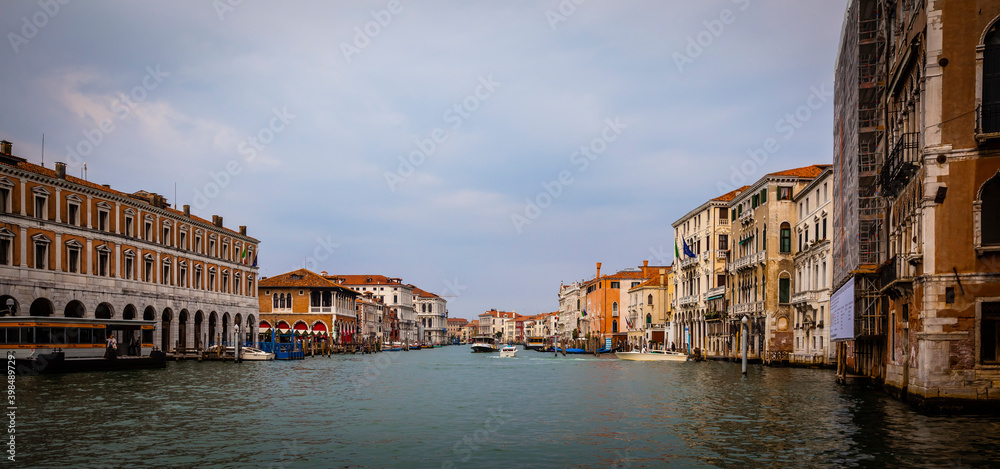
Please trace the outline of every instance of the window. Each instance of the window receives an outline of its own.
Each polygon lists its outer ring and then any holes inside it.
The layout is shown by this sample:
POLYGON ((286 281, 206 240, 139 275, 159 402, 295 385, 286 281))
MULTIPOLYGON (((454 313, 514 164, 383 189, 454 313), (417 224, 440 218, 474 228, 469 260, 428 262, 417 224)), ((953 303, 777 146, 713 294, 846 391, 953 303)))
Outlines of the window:
POLYGON ((761 190, 760 197, 760 201, 762 204, 767 202, 767 188, 765 188, 761 190))
POLYGON ((1000 249, 1000 172, 999 172, 984 183, 980 189, 978 199, 974 204, 973 209, 976 228, 976 249, 989 248, 1000 249))
POLYGON ((618 317, 619 315, 619 311, 618 304, 617 302, 613 302, 612 309, 612 316, 614 317, 618 317))
POLYGON ((34 197, 34 216, 35 218, 44 220, 47 219, 47 196, 36 194, 34 197))
POLYGON ((225 260, 230 260, 229 243, 227 240, 223 240, 222 245, 222 253, 221 257, 225 260))
POLYGON ((170 246, 172 245, 171 240, 170 231, 170 227, 165 225, 162 229, 162 237, 161 242, 163 245, 170 246))
POLYGON ((613 320, 612 325, 612 331, 613 333, 617 333, 618 331, 618 322, 617 320, 613 320))
POLYGON ((792 200, 792 187, 778 187, 778 200, 792 200))
POLYGON ((79 204, 71 202, 67 204, 67 223, 71 225, 79 225, 79 204))
POLYGON ((186 250, 187 248, 187 233, 183 231, 180 231, 178 237, 179 235, 179 248, 182 249, 186 250))
POLYGON ((110 249, 106 246, 102 246, 97 247, 97 251, 98 262, 96 272, 97 275, 106 277, 110 275, 110 249))
POLYGON ((647 313, 646 318, 646 324, 648 325, 652 324, 652 319, 651 314, 647 313))
POLYGON ((187 267, 185 262, 181 262, 179 266, 178 275, 178 285, 182 287, 188 287, 187 280, 187 267))
POLYGON ((196 265, 194 273, 194 282, 193 287, 199 289, 204 289, 202 282, 202 269, 201 265, 196 265))
POLYGON ((124 264, 124 278, 127 280, 133 280, 135 277, 134 271, 135 265, 134 253, 129 252, 131 251, 126 251, 125 255, 124 264))
POLYGON ((127 215, 125 217, 125 228, 124 235, 130 237, 134 237, 134 217, 127 215))
POLYGON ((196 233, 194 239, 194 241, 193 250, 197 252, 202 253, 202 237, 200 233, 196 233))
POLYGON ((653 297, 650 293, 647 298, 647 304, 649 305, 653 305, 653 297))
POLYGON ((146 221, 144 225, 144 239, 147 241, 152 241, 152 224, 150 221, 146 221))
POLYGON ((12 253, 11 255, 12 241, 13 237, 9 236, 5 233, 0 233, 0 265, 12 265, 12 253))
POLYGON ((985 36, 982 60, 982 100, 981 119, 979 132, 986 134, 1000 132, 1000 22, 992 26, 985 36))
POLYGON ((6 179, 3 179, 5 187, 0 187, 0 211, 6 213, 10 213, 11 209, 10 207, 11 199, 10 195, 12 185, 7 188, 6 179))
POLYGON ((43 236, 37 236, 33 238, 34 242, 34 268, 39 269, 48 269, 48 257, 49 240, 43 236))
POLYGON ((209 270, 208 279, 208 284, 207 289, 213 291, 215 291, 216 287, 215 282, 216 278, 215 277, 215 272, 214 268, 213 268, 209 270))
POLYGON ((144 258, 144 263, 143 280, 146 282, 152 282, 153 262, 153 255, 145 255, 144 258))
POLYGON ((209 242, 209 249, 207 255, 211 256, 215 256, 216 244, 215 239, 210 239, 209 242))
POLYGON ((822 220, 822 238, 820 239, 827 239, 827 219, 825 216, 822 220))
POLYGON ((784 304, 789 303, 790 295, 790 278, 779 278, 779 303, 784 304))
POLYGON ((98 210, 98 231, 109 231, 109 212, 106 210, 98 210))
POLYGON ((610 281, 610 288, 615 289, 621 288, 620 287, 620 282, 616 281, 612 281, 611 283, 610 281))
POLYGON ((161 282, 163 285, 167 285, 171 284, 170 271, 170 260, 165 258, 162 267, 162 271, 161 282))
POLYGON ((984 364, 1000 364, 1000 302, 980 302, 981 314, 980 341, 980 361, 984 364))
POLYGON ((720 234, 719 236, 718 245, 718 249, 722 251, 725 251, 729 249, 728 246, 728 235, 724 234, 720 234))
POLYGON ((759 206, 759 195, 756 194, 751 197, 751 206, 754 210, 755 209, 759 206))
POLYGON ((67 271, 71 273, 80 273, 80 254, 82 246, 79 242, 72 240, 66 243, 67 251, 67 271))
POLYGON ((791 252, 791 232, 790 225, 786 222, 781 224, 780 229, 780 252, 786 253, 791 252))

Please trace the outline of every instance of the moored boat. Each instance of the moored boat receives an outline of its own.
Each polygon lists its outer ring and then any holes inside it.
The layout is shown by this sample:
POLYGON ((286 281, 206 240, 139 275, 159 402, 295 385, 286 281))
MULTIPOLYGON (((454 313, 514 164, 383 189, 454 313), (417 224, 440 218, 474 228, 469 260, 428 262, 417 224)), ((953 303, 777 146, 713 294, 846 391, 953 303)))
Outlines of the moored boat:
POLYGON ((257 348, 249 347, 240 348, 240 359, 246 361, 265 361, 274 360, 275 356, 273 353, 265 352, 257 348))
POLYGON ((616 357, 622 360, 637 361, 668 361, 683 362, 688 360, 687 355, 677 352, 653 350, 646 352, 637 351, 627 352, 615 352, 616 357))

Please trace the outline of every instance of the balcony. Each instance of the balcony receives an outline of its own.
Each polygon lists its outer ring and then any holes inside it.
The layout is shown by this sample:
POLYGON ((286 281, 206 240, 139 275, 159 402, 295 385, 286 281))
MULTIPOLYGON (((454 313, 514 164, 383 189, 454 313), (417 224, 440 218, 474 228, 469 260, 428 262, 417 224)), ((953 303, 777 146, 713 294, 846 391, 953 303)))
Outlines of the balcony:
POLYGON ((732 263, 731 269, 739 270, 752 267, 758 263, 763 263, 765 260, 765 251, 760 251, 758 252, 749 254, 741 257, 732 263))
POLYGON ((709 257, 710 251, 706 251, 702 253, 701 253, 700 257, 702 261, 706 261, 706 263, 709 259, 709 257))
POLYGON ((883 292, 891 288, 906 288, 912 284, 915 267, 908 262, 906 257, 897 255, 881 266, 880 277, 880 291, 883 292))
POLYGON ((920 134, 916 132, 902 134, 891 150, 879 174, 879 187, 885 196, 892 197, 896 196, 918 169, 917 163, 919 155, 919 140, 920 134))
POLYGON ((763 313, 763 301, 752 302, 742 303, 734 305, 732 310, 735 315, 741 315, 748 314, 746 315, 758 314, 763 313))
POLYGON ((717 261, 723 261, 727 260, 728 255, 728 251, 724 250, 719 250, 717 251, 716 252, 716 257, 717 261))
POLYGON ((985 103, 977 107, 976 112, 976 140, 981 143, 990 139, 1000 138, 1000 103, 985 103))
POLYGON ((792 295, 791 300, 792 306, 800 306, 810 302, 815 302, 819 300, 819 292, 815 291, 801 291, 803 292, 798 292, 792 295))
POLYGON ((678 299, 679 303, 681 307, 693 305, 698 303, 699 299, 699 295, 686 295, 688 296, 683 296, 678 299))
POLYGON ((679 264, 681 269, 689 268, 697 265, 699 261, 698 257, 694 257, 692 258, 686 258, 681 260, 679 264))
POLYGON ((706 301, 711 298, 718 296, 724 295, 725 291, 725 286, 720 286, 722 287, 718 287, 708 290, 704 295, 705 302, 706 301))
POLYGON ((742 223, 747 223, 752 220, 752 214, 753 210, 751 209, 752 210, 747 210, 742 213, 738 216, 739 221, 742 223))

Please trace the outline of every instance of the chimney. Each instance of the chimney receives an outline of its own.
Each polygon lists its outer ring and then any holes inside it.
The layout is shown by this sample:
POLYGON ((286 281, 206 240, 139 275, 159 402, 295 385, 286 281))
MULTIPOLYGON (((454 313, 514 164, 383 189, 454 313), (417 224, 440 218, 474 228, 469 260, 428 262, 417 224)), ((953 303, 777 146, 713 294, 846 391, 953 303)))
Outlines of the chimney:
POLYGON ((245 236, 246 236, 246 226, 239 226, 239 231, 240 235, 245 236))
POLYGON ((190 205, 183 205, 183 212, 186 217, 190 217, 190 205))
POLYGON ((649 262, 648 260, 644 260, 643 263, 643 267, 646 268, 648 267, 649 262))
POLYGON ((601 266, 601 262, 597 262, 596 265, 597 270, 597 274, 596 278, 599 279, 600 277, 601 266))
POLYGON ((12 155, 12 143, 8 141, 4 140, 0 141, 0 154, 8 155, 12 155))
POLYGON ((55 169, 57 177, 61 179, 66 179, 66 167, 65 163, 60 162, 56 162, 55 165, 55 169))
POLYGON ((660 282, 660 286, 664 287, 668 286, 666 284, 665 276, 666 270, 665 268, 660 268, 659 270, 660 282))
POLYGON ((213 215, 213 224, 217 227, 223 228, 223 217, 217 215, 213 215))

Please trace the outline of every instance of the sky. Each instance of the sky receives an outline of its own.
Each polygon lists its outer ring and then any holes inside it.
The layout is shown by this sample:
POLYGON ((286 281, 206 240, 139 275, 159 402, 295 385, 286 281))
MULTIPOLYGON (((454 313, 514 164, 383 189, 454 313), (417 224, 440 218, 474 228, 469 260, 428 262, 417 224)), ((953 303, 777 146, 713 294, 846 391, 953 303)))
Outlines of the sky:
POLYGON ((0 98, 0 138, 13 142, 14 154, 49 167, 65 161, 69 173, 126 192, 153 191, 205 218, 221 214, 227 227, 248 226, 248 234, 260 240, 260 276, 273 276, 303 267, 333 274, 382 274, 446 297, 451 317, 473 318, 491 308, 531 315, 558 310, 558 286, 594 276, 597 261, 606 273, 643 264, 670 265, 674 254, 671 223, 704 202, 774 171, 832 161, 834 64, 846 0, 543 1, 258 1, 252 0, 101 2, 39 0, 0 3, 0 98))

